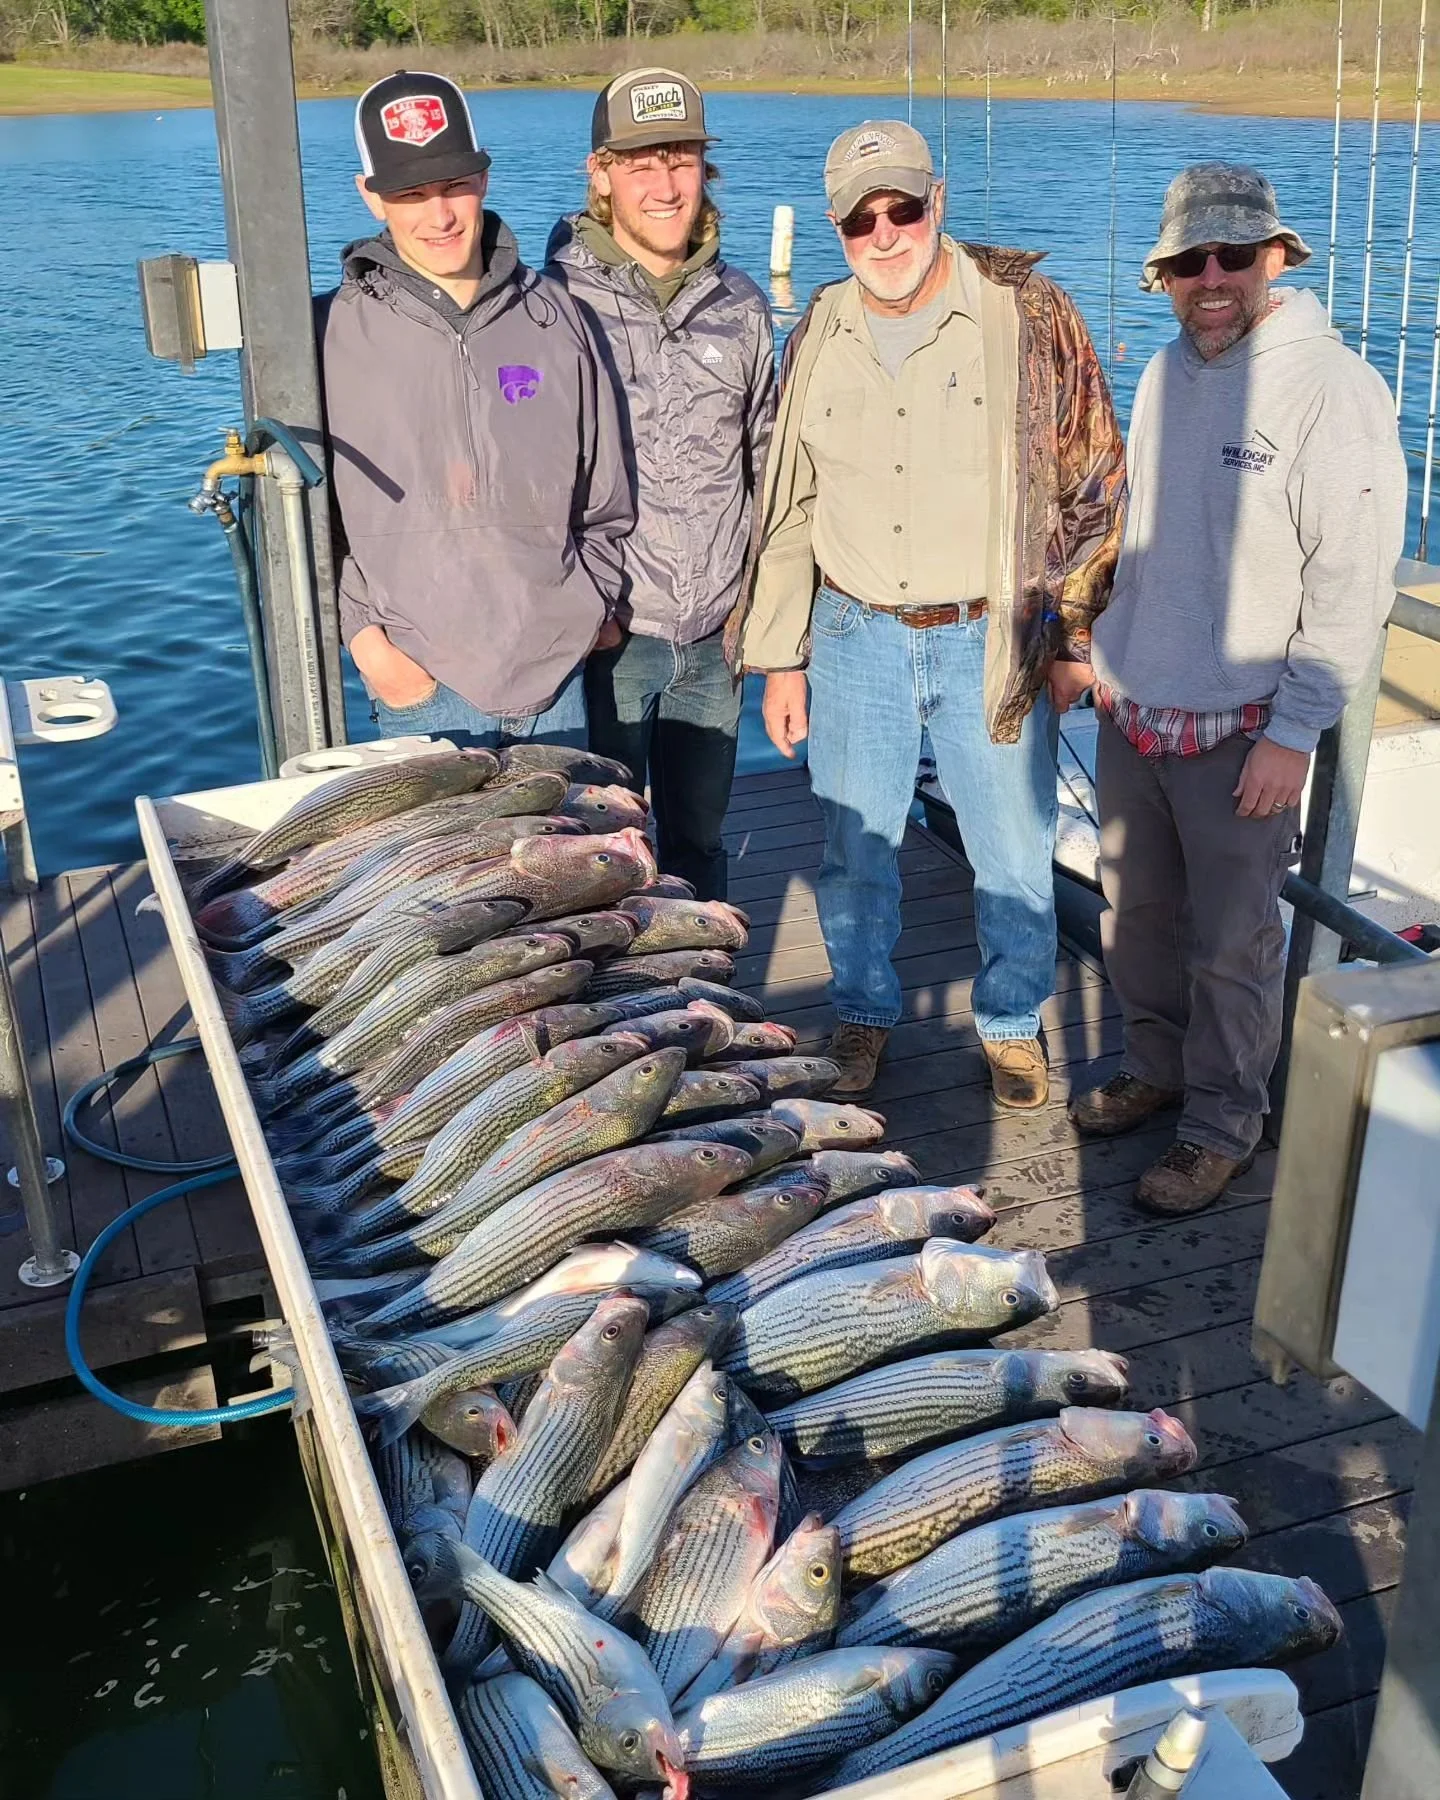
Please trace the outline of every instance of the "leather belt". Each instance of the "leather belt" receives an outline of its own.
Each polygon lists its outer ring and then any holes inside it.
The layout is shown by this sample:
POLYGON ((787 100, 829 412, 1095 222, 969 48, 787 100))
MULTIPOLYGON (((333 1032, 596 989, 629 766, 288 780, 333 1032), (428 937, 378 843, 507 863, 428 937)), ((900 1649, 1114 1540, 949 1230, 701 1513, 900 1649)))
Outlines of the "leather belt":
POLYGON ((967 602, 925 606, 895 607, 875 606, 859 600, 839 587, 821 573, 821 583, 841 598, 896 620, 913 629, 924 629, 977 621, 987 613, 989 603, 983 598, 967 602))

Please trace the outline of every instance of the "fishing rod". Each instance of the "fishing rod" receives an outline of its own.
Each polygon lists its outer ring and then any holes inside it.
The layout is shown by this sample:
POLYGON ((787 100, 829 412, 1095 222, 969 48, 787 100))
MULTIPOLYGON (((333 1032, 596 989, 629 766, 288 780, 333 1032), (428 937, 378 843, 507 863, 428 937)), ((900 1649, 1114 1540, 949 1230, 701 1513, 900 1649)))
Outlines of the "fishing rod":
POLYGON ((988 241, 991 235, 992 135, 991 126, 991 61, 987 45, 985 81, 985 206, 986 236, 988 241))
POLYGON ((947 65, 948 51, 948 0, 941 0, 940 17, 940 125, 942 180, 946 185, 946 200, 948 208, 948 73, 947 65))
POLYGON ((1409 191, 1395 385, 1395 404, 1397 421, 1401 419, 1410 306, 1423 114, 1427 0, 1421 0, 1418 33, 1415 101, 1409 191))
POLYGON ((1326 307, 1328 321, 1333 321, 1337 258, 1342 118, 1344 19, 1344 0, 1337 0, 1336 29, 1336 72, 1334 129, 1332 163, 1332 185, 1326 307))
POLYGON ((1437 279, 1436 303, 1422 482, 1419 538, 1416 555, 1418 560, 1424 561, 1427 555, 1429 522, 1434 471, 1437 407, 1437 400, 1440 396, 1440 279, 1437 279))
POLYGON ((1108 252, 1107 359, 1107 369, 1113 374, 1115 334, 1117 206, 1118 179, 1117 64, 1117 17, 1112 13, 1110 68, 1111 109, 1110 206, 1108 252))
POLYGON ((1362 360, 1368 360, 1368 340, 1373 269, 1374 223, 1378 167, 1379 123, 1383 45, 1383 0, 1377 0, 1374 79, 1363 273, 1361 326, 1359 352, 1362 360))
POLYGON ((914 91, 914 0, 907 0, 907 122, 913 123, 914 91))

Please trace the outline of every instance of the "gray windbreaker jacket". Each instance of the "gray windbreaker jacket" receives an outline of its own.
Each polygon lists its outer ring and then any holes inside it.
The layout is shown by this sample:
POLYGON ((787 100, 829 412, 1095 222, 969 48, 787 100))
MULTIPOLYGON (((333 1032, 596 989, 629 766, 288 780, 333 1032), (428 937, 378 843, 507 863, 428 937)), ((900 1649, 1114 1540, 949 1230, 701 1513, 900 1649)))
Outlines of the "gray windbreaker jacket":
POLYGON ((752 279, 718 259, 695 271, 663 313, 634 263, 617 266, 603 262, 576 232, 577 214, 558 222, 547 250, 546 272, 564 284, 589 323, 615 387, 637 502, 637 527, 622 547, 625 583, 618 617, 635 633, 689 644, 720 630, 738 595, 748 544, 751 501, 769 440, 774 408, 773 338, 768 303, 752 279))
POLYGON ((587 651, 622 590, 621 541, 633 525, 634 511, 613 391, 599 368, 591 335, 564 289, 521 264, 515 239, 497 215, 485 213, 485 277, 476 304, 463 313, 401 261, 386 235, 347 247, 341 288, 321 302, 319 325, 334 496, 348 547, 340 580, 341 627, 346 642, 373 623, 440 681, 492 715, 534 714, 546 708, 587 651))

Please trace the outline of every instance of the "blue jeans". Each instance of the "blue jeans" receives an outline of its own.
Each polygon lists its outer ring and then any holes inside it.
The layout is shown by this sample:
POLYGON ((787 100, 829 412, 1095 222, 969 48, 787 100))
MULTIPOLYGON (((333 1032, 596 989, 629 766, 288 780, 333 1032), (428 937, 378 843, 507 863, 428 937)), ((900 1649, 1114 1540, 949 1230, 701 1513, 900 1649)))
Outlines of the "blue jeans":
POLYGON ((733 779, 742 690, 728 667, 719 633, 687 645, 630 633, 616 649, 592 653, 586 671, 592 750, 627 764, 641 793, 648 779, 655 819, 660 869, 691 881, 701 899, 724 899, 727 888, 727 859, 722 832, 733 779))
POLYGON ((1056 826, 1056 720, 1043 691, 1013 747, 991 743, 984 721, 983 686, 987 620, 916 630, 822 587, 815 603, 811 642, 809 768, 827 830, 816 907, 832 969, 831 997, 841 1020, 889 1028, 901 1014, 902 989, 891 958, 900 930, 901 887, 897 859, 911 805, 923 730, 927 732, 975 874, 976 924, 982 965, 973 985, 973 1011, 979 1035, 992 1040, 1036 1037, 1041 1004, 1053 993, 1057 945, 1051 860, 1056 826))
POLYGON ((372 694, 372 716, 383 738, 414 735, 445 736, 463 747, 501 748, 518 740, 533 740, 587 748, 588 735, 583 666, 572 673, 548 710, 536 715, 489 715, 442 683, 428 699, 402 708, 391 708, 372 694))

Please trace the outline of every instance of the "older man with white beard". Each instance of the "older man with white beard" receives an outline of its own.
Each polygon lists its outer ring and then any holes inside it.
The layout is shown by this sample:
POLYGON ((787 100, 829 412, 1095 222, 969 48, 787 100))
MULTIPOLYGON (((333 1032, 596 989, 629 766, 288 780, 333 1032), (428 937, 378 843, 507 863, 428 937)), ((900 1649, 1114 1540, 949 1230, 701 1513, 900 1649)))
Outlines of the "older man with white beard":
POLYGON ((810 773, 827 832, 816 896, 838 1018, 829 1053, 843 1068, 841 1092, 868 1090, 902 1007, 902 984, 890 958, 900 931, 899 851, 926 730, 974 872, 980 965, 973 985, 973 1013, 999 1104, 1028 1109, 1049 1098, 1040 1012, 1053 990, 1056 938, 1051 861, 1056 816, 1055 719, 1090 683, 1089 628, 1107 597, 1120 540, 1124 491, 1123 448, 1099 362, 1079 313, 1064 291, 1034 272, 1035 254, 957 243, 942 233, 944 195, 923 136, 904 123, 882 119, 845 132, 831 147, 824 172, 833 221, 853 277, 820 290, 787 344, 779 408, 756 518, 757 558, 730 631, 740 662, 767 675, 763 718, 772 741, 788 757, 808 734, 810 773))

